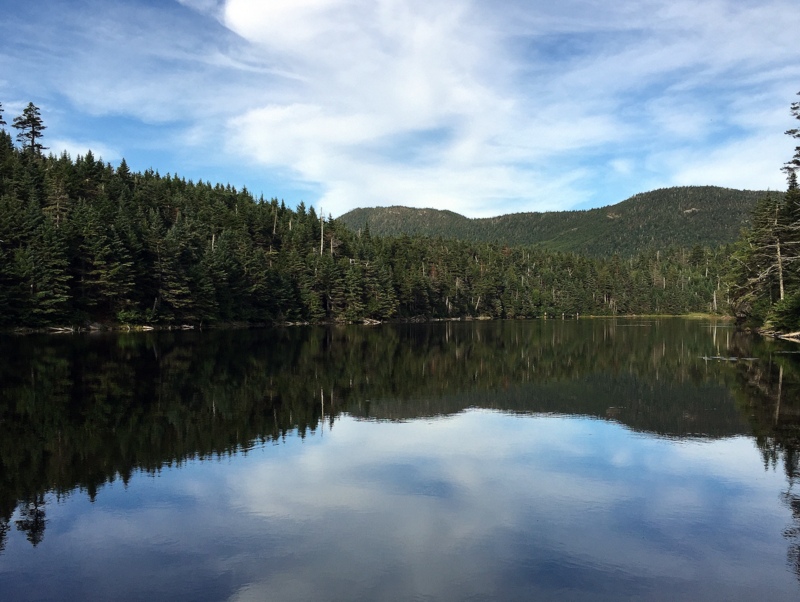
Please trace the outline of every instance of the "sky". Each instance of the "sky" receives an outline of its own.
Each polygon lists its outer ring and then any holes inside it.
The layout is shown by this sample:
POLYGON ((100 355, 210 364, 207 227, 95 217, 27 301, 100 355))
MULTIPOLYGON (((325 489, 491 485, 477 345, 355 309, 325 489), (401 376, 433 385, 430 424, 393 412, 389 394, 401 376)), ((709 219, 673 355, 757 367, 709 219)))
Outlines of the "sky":
POLYGON ((677 185, 713 185, 744 189, 785 189, 781 166, 793 155, 794 141, 783 132, 798 125, 788 110, 800 88, 800 6, 796 0, 641 0, 615 3, 597 0, 163 0, 0 0, 0 98, 8 124, 30 101, 41 109, 48 152, 76 157, 90 151, 116 167, 123 157, 135 172, 147 169, 247 189, 258 197, 283 199, 292 208, 302 201, 335 218, 356 207, 400 205, 451 210, 474 218, 518 212, 581 209, 614 204, 640 192, 677 185))

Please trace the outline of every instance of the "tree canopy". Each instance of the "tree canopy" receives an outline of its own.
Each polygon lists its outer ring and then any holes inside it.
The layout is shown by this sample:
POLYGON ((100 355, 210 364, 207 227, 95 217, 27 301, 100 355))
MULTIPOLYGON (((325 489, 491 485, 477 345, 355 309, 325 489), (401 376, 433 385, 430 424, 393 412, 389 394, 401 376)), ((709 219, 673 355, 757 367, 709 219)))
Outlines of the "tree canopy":
POLYGON ((14 119, 12 126, 19 130, 16 140, 32 153, 39 153, 43 150, 48 149, 39 142, 46 127, 43 123, 40 113, 40 109, 31 102, 29 102, 22 114, 14 119))

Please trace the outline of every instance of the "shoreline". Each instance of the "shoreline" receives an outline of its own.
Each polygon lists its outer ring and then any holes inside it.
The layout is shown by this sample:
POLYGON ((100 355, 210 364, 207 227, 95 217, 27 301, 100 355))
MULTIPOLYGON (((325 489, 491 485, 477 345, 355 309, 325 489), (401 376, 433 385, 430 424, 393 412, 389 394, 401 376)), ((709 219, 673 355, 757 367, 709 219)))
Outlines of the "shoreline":
MULTIPOLYGON (((557 321, 595 319, 663 319, 672 318, 695 319, 711 319, 727 322, 734 321, 731 316, 693 312, 688 314, 635 314, 601 315, 563 314, 559 316, 547 316, 511 318, 495 318, 488 316, 468 316, 445 318, 437 318, 421 316, 399 319, 382 320, 368 319, 353 321, 289 322, 232 322, 205 324, 147 324, 139 325, 115 323, 94 323, 82 326, 14 327, 0 330, 1 335, 68 334, 125 333, 137 332, 207 330, 227 330, 261 328, 279 328, 303 326, 338 326, 353 325, 374 326, 384 324, 416 324, 448 322, 501 321, 557 321)), ((800 332, 780 336, 779 334, 756 331, 765 336, 800 342, 800 332)))
POLYGON ((794 332, 785 333, 777 331, 761 328, 753 330, 757 333, 765 337, 793 342, 800 343, 800 331, 794 332))

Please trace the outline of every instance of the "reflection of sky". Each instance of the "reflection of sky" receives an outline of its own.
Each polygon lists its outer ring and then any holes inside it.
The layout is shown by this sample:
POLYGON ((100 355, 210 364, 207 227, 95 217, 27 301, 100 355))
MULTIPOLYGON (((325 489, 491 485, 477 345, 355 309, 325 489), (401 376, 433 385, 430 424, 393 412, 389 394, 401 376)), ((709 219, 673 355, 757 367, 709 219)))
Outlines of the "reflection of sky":
POLYGON ((345 417, 321 434, 252 450, 245 456, 191 462, 153 477, 135 476, 127 488, 118 482, 101 490, 93 506, 82 493, 47 505, 48 526, 43 542, 35 549, 18 533, 11 531, 5 555, 0 556, 0 590, 12 595, 8 598, 274 600, 521 599, 795 599, 799 588, 786 566, 787 541, 781 535, 791 519, 778 494, 787 487, 780 471, 766 471, 751 439, 738 438, 712 442, 653 439, 600 420, 552 417, 519 417, 484 411, 470 411, 450 418, 400 423, 364 422, 345 417))

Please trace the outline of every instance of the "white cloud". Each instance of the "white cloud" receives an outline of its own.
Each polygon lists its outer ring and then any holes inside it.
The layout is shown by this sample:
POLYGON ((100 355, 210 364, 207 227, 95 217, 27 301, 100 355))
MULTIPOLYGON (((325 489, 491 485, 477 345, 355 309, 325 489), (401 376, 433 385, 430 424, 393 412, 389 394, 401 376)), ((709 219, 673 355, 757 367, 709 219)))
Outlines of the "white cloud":
MULTIPOLYGON (((800 24, 794 0, 689 2, 660 0, 615 4, 573 0, 557 4, 523 0, 498 4, 408 0, 185 0, 158 6, 132 3, 99 9, 90 3, 81 11, 63 6, 51 14, 11 15, 0 31, 8 41, 0 50, 0 66, 8 79, 55 87, 83 120, 124 118, 172 128, 162 142, 149 136, 142 146, 192 156, 199 163, 242 167, 236 173, 253 190, 248 178, 288 177, 298 189, 319 191, 311 201, 336 215, 356 206, 400 204, 446 208, 473 215, 582 206, 623 200, 606 196, 620 190, 642 191, 648 184, 695 183, 761 188, 779 185, 779 167, 786 159, 783 131, 791 126, 788 108, 800 80, 800 51, 793 37, 800 24), (15 44, 22 37, 36 49, 22 53, 15 44)), ((81 139, 75 130, 56 132, 55 138, 81 139)))
POLYGON ((777 144, 766 138, 754 136, 741 140, 735 141, 707 152, 688 152, 675 150, 665 154, 661 165, 672 172, 672 185, 717 185, 740 189, 759 190, 769 188, 773 190, 782 190, 785 186, 785 176, 779 169, 791 154, 787 150, 788 144, 777 144))
MULTIPOLYGON (((754 141, 764 147, 781 135, 751 117, 752 106, 730 115, 717 115, 721 99, 710 98, 705 90, 722 86, 724 97, 738 94, 726 77, 737 70, 759 78, 762 65, 788 60, 798 52, 779 45, 767 45, 766 35, 780 41, 789 34, 770 20, 776 6, 741 7, 720 1, 711 6, 652 2, 638 10, 613 8, 600 14, 587 7, 559 15, 532 5, 522 20, 510 24, 502 10, 491 16, 475 4, 454 12, 450 3, 430 2, 419 13, 409 9, 412 3, 388 0, 380 3, 338 0, 260 3, 249 0, 231 0, 225 5, 224 24, 251 42, 266 48, 302 73, 306 83, 298 89, 297 102, 256 108, 229 121, 232 140, 245 141, 239 148, 267 165, 288 167, 300 178, 318 183, 323 191, 319 204, 336 214, 356 205, 401 204, 447 208, 477 216, 496 211, 504 200, 511 210, 573 206, 584 199, 596 169, 586 168, 584 155, 639 144, 655 156, 680 143, 674 154, 711 156, 713 161, 684 168, 673 160, 674 172, 662 174, 663 181, 759 186, 774 185, 776 152, 753 162, 743 150, 754 141), (531 64, 509 46, 508 29, 536 44, 538 34, 609 36, 563 62, 531 64), (408 133, 426 129, 447 131, 450 135, 391 150, 392 139, 408 144, 408 133), (709 139, 728 128, 735 121, 747 134, 726 142, 709 139), (644 102, 625 116, 624 108, 638 100, 644 102), (425 159, 423 167, 408 160, 408 154, 425 159), (693 179, 703 169, 713 180, 693 179), (642 93, 640 89, 655 85, 663 90, 642 93), (607 34, 610 27, 622 42, 607 34), (374 142, 385 145, 376 152, 374 142)), ((617 174, 637 177, 634 162, 610 163, 617 174)), ((763 113, 775 106, 772 94, 758 110, 763 113)))
POLYGON ((634 167, 634 163, 629 159, 612 159, 609 164, 612 169, 616 172, 624 176, 627 176, 633 173, 634 167))
POLYGON ((49 148, 47 152, 56 155, 66 152, 73 160, 80 156, 85 156, 89 150, 91 151, 95 159, 113 163, 119 161, 122 157, 121 153, 114 149, 99 141, 82 141, 66 139, 56 139, 47 141, 49 148))

